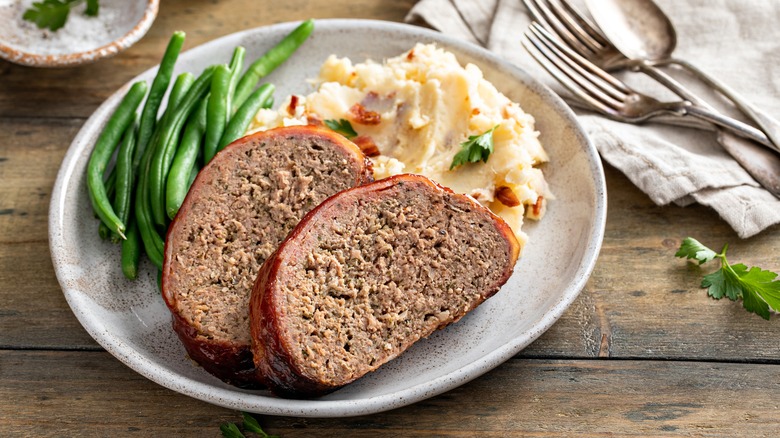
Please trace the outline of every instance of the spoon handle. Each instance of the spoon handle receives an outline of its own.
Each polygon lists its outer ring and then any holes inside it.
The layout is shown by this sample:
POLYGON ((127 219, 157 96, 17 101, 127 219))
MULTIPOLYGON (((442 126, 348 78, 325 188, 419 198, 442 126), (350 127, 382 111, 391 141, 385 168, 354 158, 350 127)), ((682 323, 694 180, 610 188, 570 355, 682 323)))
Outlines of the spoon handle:
POLYGON ((780 198, 780 155, 768 150, 752 141, 737 136, 725 130, 718 130, 717 140, 726 151, 762 186, 776 197, 780 198))
MULTIPOLYGON (((768 150, 755 142, 739 136, 725 129, 718 127, 717 132, 717 138, 718 142, 728 154, 738 162, 759 184, 776 197, 780 198, 780 155, 768 150)), ((675 79, 657 67, 646 62, 636 63, 633 67, 655 79, 682 98, 715 112, 714 108, 687 89, 675 79)))
MULTIPOLYGON (((780 153, 780 142, 774 142, 768 131, 760 131, 751 126, 717 112, 713 107, 691 92, 675 79, 650 62, 637 60, 631 63, 631 67, 639 70, 656 80, 684 99, 705 110, 700 112, 693 106, 687 112, 693 116, 715 124, 732 132, 742 137, 754 140, 780 153)), ((776 132, 780 137, 780 124, 773 120, 776 132)))
POLYGON ((700 106, 688 102, 680 105, 680 111, 687 115, 707 121, 725 129, 741 137, 750 139, 762 144, 770 148, 776 152, 780 151, 768 138, 763 132, 747 124, 700 106))
POLYGON ((672 59, 667 63, 677 65, 689 71, 709 86, 733 102, 736 107, 756 123, 776 147, 780 147, 780 122, 769 116, 759 109, 755 107, 737 92, 721 81, 705 72, 694 65, 684 60, 678 59, 672 59))

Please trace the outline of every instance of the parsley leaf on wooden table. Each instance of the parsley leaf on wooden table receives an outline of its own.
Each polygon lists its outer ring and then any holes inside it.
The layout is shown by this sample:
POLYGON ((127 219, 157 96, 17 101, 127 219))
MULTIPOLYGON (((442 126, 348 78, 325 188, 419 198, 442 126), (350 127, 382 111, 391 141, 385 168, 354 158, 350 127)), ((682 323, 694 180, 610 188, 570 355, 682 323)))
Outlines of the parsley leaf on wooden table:
MULTIPOLYGON (((52 31, 56 31, 64 26, 67 20, 72 7, 76 4, 83 2, 85 0, 44 0, 42 1, 33 3, 31 7, 23 13, 23 19, 35 23, 37 27, 42 29, 47 28, 52 31)), ((86 7, 85 14, 93 17, 98 15, 99 7, 98 0, 86 0, 86 7)))
POLYGON ((220 430, 224 438, 247 438, 243 434, 234 423, 225 423, 220 426, 220 430))
POLYGON ((726 297, 734 301, 741 299, 746 310, 757 314, 768 321, 770 317, 770 308, 775 311, 780 311, 780 281, 776 280, 778 274, 774 272, 755 267, 749 268, 743 264, 730 265, 726 257, 728 245, 724 246, 719 254, 692 238, 688 237, 682 243, 675 256, 695 260, 702 264, 718 258, 722 264, 719 270, 704 276, 700 287, 708 289, 708 295, 716 299, 726 297))
MULTIPOLYGON (((242 411, 243 421, 242 428, 247 431, 252 432, 261 438, 279 438, 279 436, 267 434, 261 427, 258 421, 250 414, 242 411)), ((224 438, 246 438, 246 437, 235 423, 225 423, 220 426, 220 430, 224 438)))

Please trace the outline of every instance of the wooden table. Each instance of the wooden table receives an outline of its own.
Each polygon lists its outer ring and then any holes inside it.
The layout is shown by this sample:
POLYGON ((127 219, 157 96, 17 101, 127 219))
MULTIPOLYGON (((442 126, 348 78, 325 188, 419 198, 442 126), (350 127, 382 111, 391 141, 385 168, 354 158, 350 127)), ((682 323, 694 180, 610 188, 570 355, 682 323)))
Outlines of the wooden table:
MULTIPOLYGON (((698 207, 657 207, 619 172, 606 166, 609 202, 606 236, 594 274, 578 299, 552 329, 514 358, 485 375, 450 392, 404 408, 369 416, 340 419, 259 418, 268 432, 284 436, 411 436, 606 435, 727 435, 780 436, 780 356, 778 346, 780 327, 776 318, 768 322, 744 311, 739 304, 710 300, 698 286, 703 270, 673 257, 683 237, 694 236, 714 247, 731 242, 730 259, 780 271, 780 230, 776 227, 753 239, 742 240, 708 208, 698 207)), ((163 388, 126 367, 99 347, 81 327, 65 302, 53 271, 47 240, 47 217, 51 190, 58 167, 73 137, 96 107, 124 82, 156 63, 174 29, 187 30, 189 47, 238 30, 301 18, 350 17, 401 20, 415 0, 288 0, 284 2, 164 0, 154 26, 140 43, 113 59, 74 69, 38 70, 0 62, 0 396, 0 436, 219 436, 219 423, 240 420, 239 413, 210 405, 163 388)))

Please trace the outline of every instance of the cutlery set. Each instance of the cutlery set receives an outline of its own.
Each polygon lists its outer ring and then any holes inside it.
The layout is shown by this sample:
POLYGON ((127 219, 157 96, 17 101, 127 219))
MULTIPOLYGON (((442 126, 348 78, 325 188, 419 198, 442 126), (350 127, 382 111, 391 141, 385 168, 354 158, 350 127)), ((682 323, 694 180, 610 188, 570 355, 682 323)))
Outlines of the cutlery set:
POLYGON ((780 198, 780 123, 755 108, 732 90, 688 62, 670 57, 677 40, 669 20, 651 0, 585 0, 599 27, 565 0, 523 0, 535 21, 526 32, 523 44, 529 52, 550 74, 579 99, 578 104, 614 120, 626 123, 642 123, 652 119, 664 123, 670 119, 656 119, 660 116, 671 116, 676 119, 696 119, 706 122, 703 127, 716 126, 723 148, 763 186, 776 196, 780 198), (660 68, 668 65, 679 65, 726 98, 761 129, 721 114, 660 68), (632 88, 608 72, 622 70, 644 73, 680 97, 676 100, 663 102, 632 88))

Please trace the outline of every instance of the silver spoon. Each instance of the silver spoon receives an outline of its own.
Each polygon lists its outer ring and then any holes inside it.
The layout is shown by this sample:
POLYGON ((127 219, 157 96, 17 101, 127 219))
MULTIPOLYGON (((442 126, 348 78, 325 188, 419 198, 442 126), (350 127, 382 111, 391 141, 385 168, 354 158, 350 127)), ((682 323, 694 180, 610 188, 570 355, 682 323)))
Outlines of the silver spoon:
POLYGON ((673 64, 684 68, 701 79, 705 83, 732 101, 737 108, 758 124, 776 148, 780 148, 780 123, 753 106, 728 86, 686 61, 671 57, 676 45, 676 33, 670 20, 660 8, 651 0, 584 0, 594 19, 610 41, 628 58, 641 61, 651 66, 656 65, 660 66, 673 64))

